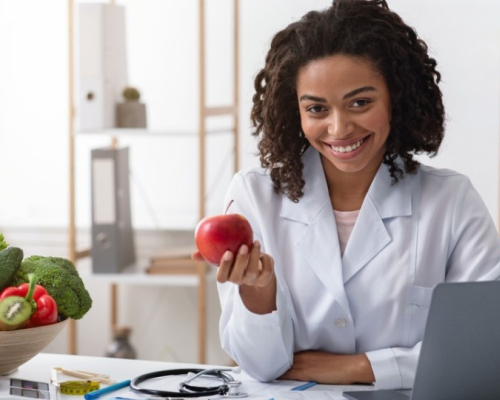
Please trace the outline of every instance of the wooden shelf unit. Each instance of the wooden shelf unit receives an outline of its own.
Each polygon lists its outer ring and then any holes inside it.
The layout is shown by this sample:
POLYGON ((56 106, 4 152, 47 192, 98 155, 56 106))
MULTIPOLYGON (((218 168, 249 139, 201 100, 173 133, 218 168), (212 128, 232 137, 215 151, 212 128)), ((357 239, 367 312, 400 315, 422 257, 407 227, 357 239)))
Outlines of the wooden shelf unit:
MULTIPOLYGON (((199 170, 198 193, 198 219, 204 218, 206 211, 205 205, 206 181, 206 137, 210 132, 207 128, 207 119, 213 116, 229 115, 233 117, 233 126, 231 130, 233 139, 233 169, 235 173, 239 168, 239 120, 238 116, 239 104, 239 92, 238 88, 239 72, 239 0, 233 0, 233 72, 233 103, 222 107, 211 107, 206 104, 206 55, 205 0, 198 0, 199 17, 198 21, 199 29, 199 65, 198 69, 199 77, 199 123, 198 130, 199 152, 198 156, 199 170)), ((76 232, 75 163, 75 112, 77 105, 75 101, 74 32, 75 28, 74 17, 76 0, 68 0, 68 30, 69 56, 68 60, 69 78, 68 86, 69 122, 68 130, 69 136, 69 220, 68 233, 69 239, 68 258, 76 264, 78 260, 90 256, 90 250, 77 250, 76 232)), ((206 294, 205 283, 207 267, 205 263, 196 263, 194 269, 188 273, 191 282, 195 282, 198 287, 198 336, 199 348, 198 363, 206 363, 206 312, 205 308, 206 294)), ((138 280, 138 275, 124 275, 116 274, 117 276, 100 277, 96 275, 94 279, 103 279, 110 282, 111 308, 111 325, 117 325, 117 299, 118 285, 122 283, 128 283, 132 284, 146 280, 154 280, 165 285, 172 285, 179 276, 158 280, 158 275, 150 276, 145 274, 138 280)), ((68 334, 68 354, 77 354, 77 338, 76 321, 70 320, 68 334)), ((132 134, 131 130, 115 129, 102 131, 111 137, 112 142, 116 143, 116 138, 121 132, 132 134)), ((108 2, 115 5, 114 0, 108 2)), ((170 134, 163 131, 164 136, 170 134)))

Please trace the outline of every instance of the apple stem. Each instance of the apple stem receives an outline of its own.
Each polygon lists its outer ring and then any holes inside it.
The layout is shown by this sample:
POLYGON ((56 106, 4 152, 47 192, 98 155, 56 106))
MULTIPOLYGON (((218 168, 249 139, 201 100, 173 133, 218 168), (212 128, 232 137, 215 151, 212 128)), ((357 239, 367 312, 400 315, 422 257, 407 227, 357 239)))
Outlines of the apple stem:
POLYGON ((226 215, 229 208, 234 201, 234 199, 232 199, 229 203, 224 213, 224 215, 226 215))

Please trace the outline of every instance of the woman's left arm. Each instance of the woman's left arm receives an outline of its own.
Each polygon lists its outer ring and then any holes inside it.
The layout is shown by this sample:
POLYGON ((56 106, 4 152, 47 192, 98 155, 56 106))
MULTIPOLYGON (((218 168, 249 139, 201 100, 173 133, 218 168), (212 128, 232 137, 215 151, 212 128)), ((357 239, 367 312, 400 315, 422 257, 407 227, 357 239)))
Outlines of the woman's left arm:
POLYGON ((373 383, 375 379, 370 362, 365 354, 345 355, 341 355, 317 351, 303 351, 294 354, 293 364, 291 368, 283 375, 279 379, 306 381, 312 381, 323 384, 345 384, 364 383, 369 384, 373 383))

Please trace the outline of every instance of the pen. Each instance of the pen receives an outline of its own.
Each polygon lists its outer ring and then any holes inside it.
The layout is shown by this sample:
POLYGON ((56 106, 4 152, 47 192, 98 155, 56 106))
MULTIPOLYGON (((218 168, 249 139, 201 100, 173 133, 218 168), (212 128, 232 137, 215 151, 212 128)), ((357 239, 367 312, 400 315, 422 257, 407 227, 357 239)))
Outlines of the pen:
POLYGON ((311 387, 316 385, 318 383, 314 382, 308 382, 306 383, 301 385, 293 388, 290 390, 295 391, 303 391, 309 389, 311 387))
POLYGON ((95 391, 90 392, 84 395, 85 399, 88 400, 92 400, 96 399, 101 396, 108 393, 119 390, 120 389, 129 386, 129 385, 131 381, 129 380, 125 380, 125 381, 117 383, 95 391))

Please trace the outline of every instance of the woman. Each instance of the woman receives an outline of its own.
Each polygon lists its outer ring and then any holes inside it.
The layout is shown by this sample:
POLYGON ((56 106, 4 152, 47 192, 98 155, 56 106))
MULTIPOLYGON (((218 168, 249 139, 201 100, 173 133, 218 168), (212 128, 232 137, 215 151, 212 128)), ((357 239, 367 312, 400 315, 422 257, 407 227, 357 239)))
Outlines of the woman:
POLYGON ((335 0, 330 8, 322 12, 312 11, 274 36, 264 68, 256 75, 252 114, 262 167, 237 173, 228 191, 225 206, 226 212, 243 214, 251 223, 256 240, 251 249, 243 245, 236 255, 228 252, 222 258, 217 275, 222 311, 220 326, 222 346, 247 373, 260 380, 291 379, 333 384, 372 383, 378 388, 407 388, 412 386, 432 290, 440 282, 497 279, 500 274, 500 240, 486 208, 468 179, 456 172, 423 166, 412 157, 417 153, 436 155, 444 135, 444 111, 435 60, 429 57, 425 43, 381 0, 335 0))

